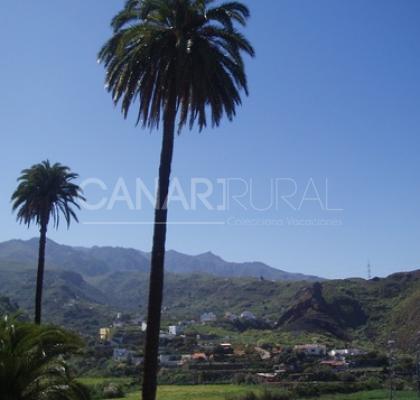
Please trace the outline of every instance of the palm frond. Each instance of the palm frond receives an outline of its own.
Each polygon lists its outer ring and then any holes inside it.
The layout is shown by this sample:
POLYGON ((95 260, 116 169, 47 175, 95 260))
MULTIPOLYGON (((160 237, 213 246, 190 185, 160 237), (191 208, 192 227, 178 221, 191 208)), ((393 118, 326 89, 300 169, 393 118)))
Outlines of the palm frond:
POLYGON ((0 399, 40 400, 53 400, 57 399, 68 400, 88 400, 90 396, 86 388, 76 382, 70 371, 66 361, 67 356, 78 354, 82 350, 83 344, 78 337, 59 328, 48 326, 40 326, 19 322, 15 319, 3 318, 0 322, 0 399))
POLYGON ((99 60, 104 64, 106 71, 106 88, 112 95, 114 103, 121 105, 121 110, 125 118, 135 103, 137 107, 137 123, 153 128, 158 126, 164 115, 167 102, 172 94, 177 100, 179 132, 187 123, 191 130, 196 122, 200 130, 206 126, 209 118, 213 126, 218 126, 224 115, 231 120, 236 112, 236 107, 241 104, 240 92, 249 93, 242 54, 255 57, 255 51, 247 39, 236 29, 236 25, 245 26, 250 14, 249 9, 240 2, 226 2, 219 4, 213 0, 128 0, 124 8, 112 21, 114 34, 105 44, 99 52, 99 60))
POLYGON ((28 169, 23 170, 18 180, 18 186, 13 194, 11 198, 12 204, 12 210, 16 213, 18 221, 29 226, 32 223, 39 225, 46 222, 46 225, 51 218, 55 227, 58 227, 61 214, 64 218, 68 227, 72 220, 78 221, 73 207, 79 209, 78 201, 84 200, 81 188, 72 182, 79 177, 67 167, 57 163, 52 165, 48 160, 35 165, 28 169))

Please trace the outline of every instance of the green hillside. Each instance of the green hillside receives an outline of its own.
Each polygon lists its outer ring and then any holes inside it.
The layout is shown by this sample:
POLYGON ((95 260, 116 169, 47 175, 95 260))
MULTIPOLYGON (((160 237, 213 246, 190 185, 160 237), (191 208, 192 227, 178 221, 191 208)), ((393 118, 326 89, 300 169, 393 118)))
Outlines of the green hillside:
MULTIPOLYGON (((164 320, 175 322, 182 319, 198 319, 203 312, 213 311, 219 317, 218 330, 227 335, 240 335, 245 339, 273 335, 278 338, 286 337, 298 340, 305 334, 317 335, 338 342, 374 343, 382 347, 392 333, 399 347, 406 350, 413 349, 420 337, 415 335, 420 326, 420 270, 415 272, 395 274, 383 279, 376 278, 369 281, 358 279, 335 280, 316 283, 305 281, 274 281, 251 278, 224 278, 195 274, 167 274, 165 285, 164 320), (239 314, 246 310, 253 312, 259 318, 255 323, 242 325, 222 322, 225 312, 239 314)), ((85 333, 95 333, 99 327, 110 323, 117 312, 146 315, 146 297, 148 286, 147 273, 129 271, 109 273, 98 277, 84 276, 75 272, 50 270, 46 275, 45 290, 45 316, 47 321, 58 323, 85 333)), ((4 268, 0 269, 0 293, 9 297, 12 303, 17 302, 23 310, 32 311, 35 273, 24 268, 4 268)))

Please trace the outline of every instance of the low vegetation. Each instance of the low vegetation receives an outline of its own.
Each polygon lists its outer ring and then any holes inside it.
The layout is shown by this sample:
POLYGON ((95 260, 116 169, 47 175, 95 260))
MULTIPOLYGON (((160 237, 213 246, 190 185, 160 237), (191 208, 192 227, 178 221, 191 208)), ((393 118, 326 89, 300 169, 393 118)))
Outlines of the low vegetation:
POLYGON ((0 320, 0 399, 5 400, 89 400, 90 394, 86 387, 75 380, 67 362, 67 358, 78 353, 84 345, 77 336, 64 331, 59 328, 47 326, 37 326, 32 324, 24 323, 6 317, 0 320))
MULTIPOLYGON (((245 386, 225 385, 198 385, 196 386, 160 386, 158 390, 158 400, 254 400, 302 400, 309 397, 297 397, 287 392, 279 390, 268 390, 263 387, 258 388, 245 386)), ((389 391, 385 390, 374 390, 370 391, 366 391, 349 394, 328 394, 315 397, 319 400, 384 400, 389 399, 389 391)), ((415 392, 407 391, 400 391, 395 395, 395 399, 402 400, 414 400, 418 397, 415 392)), ((124 397, 117 400, 139 400, 141 397, 140 392, 135 392, 129 393, 124 397)))

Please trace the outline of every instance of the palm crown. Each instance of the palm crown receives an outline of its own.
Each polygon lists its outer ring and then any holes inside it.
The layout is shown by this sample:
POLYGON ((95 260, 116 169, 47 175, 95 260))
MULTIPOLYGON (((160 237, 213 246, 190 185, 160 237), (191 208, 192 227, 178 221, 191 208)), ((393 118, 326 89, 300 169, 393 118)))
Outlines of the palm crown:
POLYGON ((23 170, 21 175, 18 180, 19 184, 12 196, 13 210, 17 212, 17 219, 29 226, 32 222, 38 225, 47 224, 51 216, 54 222, 54 226, 58 227, 61 213, 64 217, 68 227, 72 219, 78 221, 77 217, 72 207, 80 208, 76 200, 84 200, 81 188, 72 182, 78 175, 71 172, 69 168, 58 163, 51 165, 48 160, 35 165, 28 169, 23 170))
POLYGON ((206 110, 210 111, 212 125, 218 125, 224 114, 231 120, 235 114, 236 106, 241 104, 240 91, 248 92, 247 81, 242 58, 242 52, 254 57, 254 51, 250 43, 235 27, 235 22, 244 26, 249 15, 249 9, 240 3, 231 2, 209 7, 215 0, 128 0, 123 10, 114 17, 111 24, 114 31, 113 37, 104 45, 99 54, 99 61, 104 63, 107 70, 106 87, 112 93, 115 104, 121 101, 123 113, 126 117, 134 100, 139 99, 139 106, 137 123, 141 122, 150 127, 158 126, 160 119, 171 96, 176 98, 176 105, 179 112, 179 129, 189 121, 190 129, 197 119, 200 130, 207 125, 206 110))
POLYGON ((58 328, 47 326, 39 326, 18 322, 5 316, 0 322, 0 398, 6 400, 76 400, 89 399, 89 395, 86 389, 74 380, 70 373, 69 368, 63 356, 78 355, 83 345, 79 338, 58 328))

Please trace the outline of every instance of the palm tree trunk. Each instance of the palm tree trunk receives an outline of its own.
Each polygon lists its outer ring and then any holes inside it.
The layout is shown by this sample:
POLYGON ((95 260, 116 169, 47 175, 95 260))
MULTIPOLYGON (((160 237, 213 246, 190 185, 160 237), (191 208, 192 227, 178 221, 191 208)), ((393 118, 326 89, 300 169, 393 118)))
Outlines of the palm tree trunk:
POLYGON ((36 287, 35 310, 35 324, 41 325, 42 299, 43 283, 44 278, 45 260, 46 237, 47 229, 47 224, 42 222, 40 230, 39 248, 38 263, 37 278, 36 287))
POLYGON ((158 357, 161 314, 161 310, 163 298, 164 276, 164 268, 165 246, 167 225, 167 200, 169 188, 174 143, 176 112, 176 97, 174 93, 170 98, 165 109, 163 139, 160 160, 158 190, 155 212, 153 243, 151 258, 151 266, 149 288, 148 313, 144 357, 144 364, 142 394, 142 400, 155 400, 157 387, 158 357))

